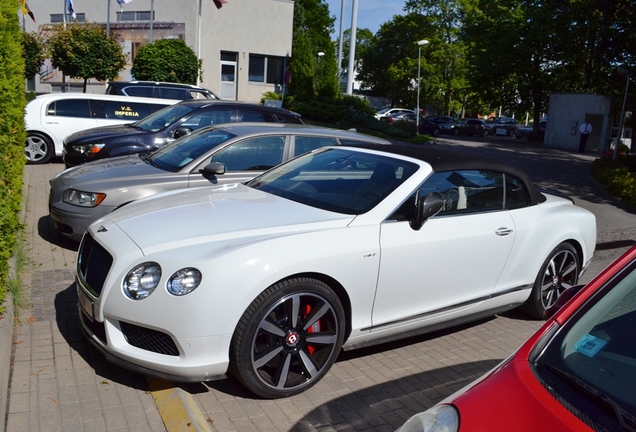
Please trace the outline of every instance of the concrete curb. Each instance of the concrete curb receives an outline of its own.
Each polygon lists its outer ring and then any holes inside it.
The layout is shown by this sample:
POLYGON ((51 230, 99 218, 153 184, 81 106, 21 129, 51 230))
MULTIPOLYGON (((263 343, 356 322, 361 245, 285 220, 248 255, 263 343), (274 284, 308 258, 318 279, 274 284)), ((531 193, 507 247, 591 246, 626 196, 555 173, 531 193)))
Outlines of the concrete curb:
POLYGON ((213 432, 206 419, 192 395, 170 382, 152 378, 146 378, 160 415, 168 432, 185 432, 189 431, 206 432, 213 432))
POLYGON ((8 293, 4 304, 5 308, 4 312, 0 318, 0 347, 9 347, 9 349, 0 350, 0 379, 0 432, 4 432, 6 427, 7 404, 9 391, 9 382, 11 371, 11 360, 13 349, 14 315, 13 301, 12 296, 8 293))

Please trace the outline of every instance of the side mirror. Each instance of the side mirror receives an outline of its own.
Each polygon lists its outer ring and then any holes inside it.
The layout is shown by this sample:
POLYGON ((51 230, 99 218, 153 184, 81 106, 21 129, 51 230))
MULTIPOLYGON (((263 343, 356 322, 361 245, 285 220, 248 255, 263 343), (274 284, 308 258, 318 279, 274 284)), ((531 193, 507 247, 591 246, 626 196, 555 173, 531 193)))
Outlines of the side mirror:
POLYGON ((554 315, 572 298, 586 285, 575 285, 564 290, 559 296, 553 305, 546 309, 544 313, 546 319, 550 319, 554 315))
POLYGON ((219 162, 212 162, 202 168, 198 171, 204 176, 207 177, 212 176, 221 175, 225 174, 226 168, 224 164, 219 162))
POLYGON ((436 215, 442 210, 444 203, 442 196, 438 193, 434 192, 429 194, 422 198, 419 191, 418 191, 415 198, 415 205, 416 209, 414 218, 409 222, 412 229, 417 231, 420 230, 424 223, 430 218, 436 215))
POLYGON ((181 126, 177 128, 174 133, 174 137, 175 139, 186 135, 192 132, 194 130, 193 129, 188 127, 182 126, 181 126))

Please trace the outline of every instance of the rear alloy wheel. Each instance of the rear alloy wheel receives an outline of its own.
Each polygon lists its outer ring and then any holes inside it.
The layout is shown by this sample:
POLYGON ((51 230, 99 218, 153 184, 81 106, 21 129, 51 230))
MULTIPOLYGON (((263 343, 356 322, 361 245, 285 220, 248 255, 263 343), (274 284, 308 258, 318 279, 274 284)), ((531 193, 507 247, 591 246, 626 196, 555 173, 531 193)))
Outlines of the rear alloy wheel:
POLYGON ((484 129, 481 133, 481 136, 485 138, 489 135, 489 134, 488 130, 484 129))
POLYGON ((325 284, 315 279, 303 278, 294 278, 275 284, 260 294, 248 308, 241 319, 233 336, 230 361, 230 371, 244 386, 257 395, 266 398, 282 398, 301 393, 319 381, 328 371, 337 357, 343 342, 345 329, 344 310, 337 295, 325 284))
POLYGON ((459 135, 459 129, 455 128, 454 128, 452 133, 456 136, 459 135))
POLYGON ((49 162, 53 155, 54 151, 53 144, 48 136, 38 133, 29 133, 25 146, 25 154, 28 164, 43 164, 49 162))
POLYGON ((525 310, 534 317, 540 319, 545 319, 545 311, 556 302, 561 293, 568 288, 577 284, 580 271, 580 267, 578 253, 574 247, 568 243, 560 243, 549 255, 544 262, 536 278, 531 294, 525 304, 525 310))

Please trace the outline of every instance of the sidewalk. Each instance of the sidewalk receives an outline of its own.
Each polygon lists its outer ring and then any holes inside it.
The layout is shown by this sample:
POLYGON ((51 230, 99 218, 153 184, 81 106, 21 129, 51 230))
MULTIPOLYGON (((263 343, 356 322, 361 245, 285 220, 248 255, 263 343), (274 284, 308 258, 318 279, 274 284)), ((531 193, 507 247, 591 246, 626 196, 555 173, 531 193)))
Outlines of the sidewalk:
POLYGON ((111 366, 89 346, 82 336, 77 323, 77 299, 73 284, 75 271, 76 245, 57 234, 48 216, 48 181, 64 168, 60 162, 46 165, 27 165, 25 171, 26 245, 30 249, 33 261, 28 273, 24 277, 26 290, 23 300, 25 307, 18 311, 19 324, 15 326, 13 359, 6 431, 98 431, 102 430, 141 431, 166 431, 165 427, 145 380, 139 375, 116 369, 114 374, 111 366))

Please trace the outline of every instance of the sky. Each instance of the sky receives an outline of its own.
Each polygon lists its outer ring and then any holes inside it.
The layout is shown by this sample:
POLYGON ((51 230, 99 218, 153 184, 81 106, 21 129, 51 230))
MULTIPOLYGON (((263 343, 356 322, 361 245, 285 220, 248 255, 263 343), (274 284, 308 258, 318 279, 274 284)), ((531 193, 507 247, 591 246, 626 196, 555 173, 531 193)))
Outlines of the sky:
MULTIPOLYGON (((403 15, 404 0, 358 0, 357 28, 368 28, 374 34, 378 31, 381 25, 392 19, 394 15, 403 15)), ((336 20, 334 26, 335 32, 332 36, 332 39, 336 39, 339 35, 340 29, 340 18, 342 5, 342 1, 345 1, 344 30, 351 28, 351 16, 353 5, 353 0, 323 0, 328 4, 331 16, 335 16, 336 20)))

